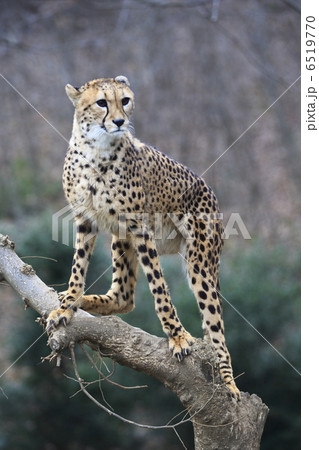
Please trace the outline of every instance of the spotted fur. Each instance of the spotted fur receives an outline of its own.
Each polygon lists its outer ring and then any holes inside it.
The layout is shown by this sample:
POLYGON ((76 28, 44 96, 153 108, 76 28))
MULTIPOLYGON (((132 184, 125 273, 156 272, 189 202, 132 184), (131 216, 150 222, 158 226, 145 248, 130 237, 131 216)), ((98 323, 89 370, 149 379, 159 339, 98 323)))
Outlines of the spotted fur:
POLYGON ((78 89, 67 84, 66 91, 75 108, 73 131, 65 161, 63 175, 63 185, 66 197, 73 210, 77 227, 76 244, 68 290, 60 294, 60 308, 50 313, 47 322, 48 329, 69 322, 77 308, 103 315, 129 312, 134 306, 134 294, 138 264, 142 266, 154 298, 156 311, 169 341, 169 347, 178 361, 190 353, 193 338, 183 327, 172 304, 160 264, 159 255, 166 253, 179 253, 186 262, 189 283, 199 305, 205 337, 211 340, 220 358, 220 373, 234 398, 239 399, 240 394, 234 381, 230 357, 225 341, 219 285, 219 267, 223 228, 218 214, 219 210, 216 196, 203 179, 181 164, 162 153, 136 139, 130 132, 130 117, 134 107, 134 95, 126 78, 122 76, 113 79, 100 79, 91 81, 78 89), (113 234, 112 247, 113 277, 111 287, 105 295, 84 295, 85 277, 95 241, 97 228, 113 234))

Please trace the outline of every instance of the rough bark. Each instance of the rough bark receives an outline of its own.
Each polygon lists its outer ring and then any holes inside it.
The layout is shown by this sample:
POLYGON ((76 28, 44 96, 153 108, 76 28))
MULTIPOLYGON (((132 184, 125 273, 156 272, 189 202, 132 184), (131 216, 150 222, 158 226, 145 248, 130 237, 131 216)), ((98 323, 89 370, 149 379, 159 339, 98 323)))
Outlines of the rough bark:
MULTIPOLYGON (((83 311, 79 311, 66 328, 62 327, 53 332, 49 338, 49 344, 52 350, 58 353, 68 348, 72 342, 85 342, 120 364, 142 372, 159 380, 176 395, 192 417, 196 450, 219 449, 258 449, 268 411, 267 407, 255 394, 242 393, 242 400, 236 404, 229 396, 227 389, 221 381, 217 371, 217 358, 208 342, 197 338, 192 350, 192 354, 179 363, 170 354, 166 339, 157 337, 129 325, 116 316, 102 317, 94 317, 83 311)), ((0 235, 0 272, 6 280, 28 305, 35 309, 41 316, 46 317, 50 311, 58 306, 57 293, 42 282, 36 275, 31 266, 24 264, 14 251, 14 246, 8 238, 0 235)))

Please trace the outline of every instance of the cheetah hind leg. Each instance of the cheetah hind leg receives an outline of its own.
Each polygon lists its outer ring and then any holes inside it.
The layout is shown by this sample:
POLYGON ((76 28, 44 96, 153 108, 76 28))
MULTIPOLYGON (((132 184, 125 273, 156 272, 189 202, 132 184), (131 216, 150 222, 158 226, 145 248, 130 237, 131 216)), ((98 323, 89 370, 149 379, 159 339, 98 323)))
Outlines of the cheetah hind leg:
POLYGON ((237 387, 234 380, 230 356, 225 342, 224 327, 222 316, 221 300, 219 291, 216 287, 218 283, 207 269, 202 265, 198 264, 197 260, 189 260, 188 267, 189 278, 191 281, 191 287, 194 293, 198 303, 202 319, 205 340, 209 339, 217 352, 219 359, 219 369, 221 377, 229 390, 232 397, 236 400, 240 400, 240 392, 237 387))

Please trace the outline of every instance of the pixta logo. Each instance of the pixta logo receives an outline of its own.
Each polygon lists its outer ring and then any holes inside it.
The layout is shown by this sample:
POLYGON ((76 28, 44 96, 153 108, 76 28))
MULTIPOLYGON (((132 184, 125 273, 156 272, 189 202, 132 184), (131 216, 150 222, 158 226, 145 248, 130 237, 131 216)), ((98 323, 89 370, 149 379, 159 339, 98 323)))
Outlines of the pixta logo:
MULTIPOLYGON (((175 239, 179 232, 185 240, 194 239, 193 234, 193 229, 189 225, 190 223, 199 222, 205 226, 201 228, 207 239, 212 239, 211 231, 214 227, 212 224, 221 223, 223 219, 223 213, 203 214, 198 214, 194 215, 189 213, 184 214, 178 213, 167 213, 169 214, 156 213, 151 215, 147 213, 123 213, 118 215, 117 233, 120 239, 127 239, 127 233, 138 234, 145 232, 151 228, 155 240, 166 240, 175 239), (167 234, 167 222, 170 221, 169 232, 167 234)), ((85 241, 87 241, 97 234, 98 228, 93 219, 85 216, 80 223, 78 219, 76 225, 74 221, 74 213, 69 205, 68 205, 52 215, 52 240, 59 242, 65 245, 70 245, 74 246, 77 226, 90 222, 90 233, 86 236, 85 241)), ((244 239, 251 239, 251 236, 246 226, 239 213, 231 213, 226 223, 224 223, 223 235, 223 239, 228 239, 232 236, 240 236, 244 239)))
POLYGON ((75 224, 74 218, 75 214, 69 204, 52 215, 52 240, 63 244, 69 246, 75 247, 75 239, 76 235, 77 227, 85 224, 89 222, 90 224, 90 233, 88 233, 83 242, 89 241, 92 237, 96 235, 98 230, 95 222, 88 217, 83 216, 81 221, 77 220, 75 224))
POLYGON ((52 240, 63 244, 68 246, 73 244, 76 231, 76 226, 74 220, 73 212, 70 206, 68 205, 52 215, 52 240))

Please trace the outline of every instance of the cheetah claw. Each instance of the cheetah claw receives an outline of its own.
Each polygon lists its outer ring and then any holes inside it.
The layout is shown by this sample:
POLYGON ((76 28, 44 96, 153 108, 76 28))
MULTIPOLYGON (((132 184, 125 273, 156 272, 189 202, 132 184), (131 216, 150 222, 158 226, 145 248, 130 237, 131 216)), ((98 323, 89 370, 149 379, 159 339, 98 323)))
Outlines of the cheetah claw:
POLYGON ((68 291, 67 290, 65 291, 59 292, 58 295, 58 301, 61 303, 64 299, 66 296, 68 291))
POLYGON ((193 345, 194 341, 194 339, 190 334, 185 331, 180 337, 176 338, 169 338, 169 347, 172 352, 174 357, 176 357, 179 362, 183 360, 185 356, 188 356, 191 352, 191 345, 193 345))
POLYGON ((66 326, 70 321, 73 314, 70 309, 65 310, 60 309, 54 310, 52 310, 47 319, 47 322, 46 331, 51 331, 61 325, 66 326))
POLYGON ((175 352, 173 350, 173 354, 177 359, 180 363, 184 358, 184 357, 189 355, 191 354, 191 350, 187 348, 185 348, 181 350, 183 351, 175 352))

